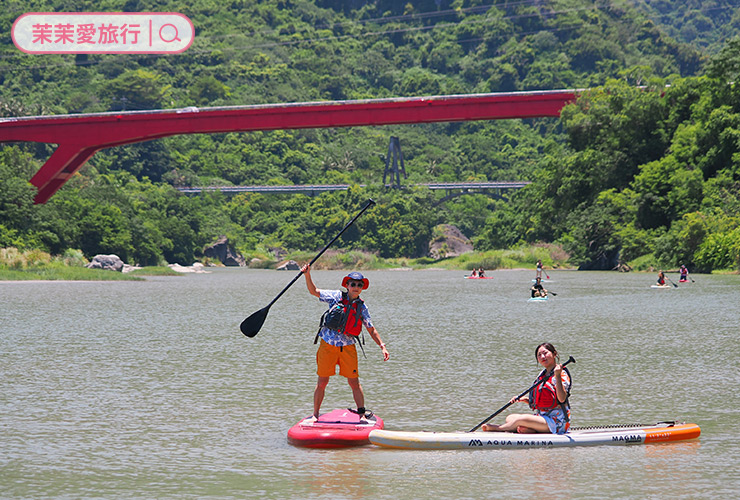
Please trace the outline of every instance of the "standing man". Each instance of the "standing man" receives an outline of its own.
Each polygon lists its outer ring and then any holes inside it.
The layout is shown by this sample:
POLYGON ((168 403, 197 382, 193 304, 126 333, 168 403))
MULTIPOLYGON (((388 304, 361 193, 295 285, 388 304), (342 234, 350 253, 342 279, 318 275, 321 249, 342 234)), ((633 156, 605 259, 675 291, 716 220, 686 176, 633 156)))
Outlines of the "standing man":
POLYGON ((381 349, 384 361, 389 360, 389 354, 377 330, 373 325, 367 307, 359 297, 361 292, 369 286, 369 280, 358 272, 351 272, 343 278, 342 285, 348 291, 317 289, 311 277, 309 264, 305 264, 301 270, 304 274, 308 291, 322 302, 329 304, 329 309, 322 318, 320 329, 316 337, 321 341, 316 355, 318 379, 314 394, 314 418, 318 419, 321 406, 330 377, 336 374, 336 366, 339 365, 339 374, 347 378, 358 410, 351 410, 363 417, 366 413, 363 390, 359 382, 358 361, 356 343, 364 325, 372 338, 381 349))
POLYGON ((688 270, 685 265, 682 264, 679 270, 680 274, 679 282, 680 281, 684 282, 688 281, 688 274, 689 274, 688 270))

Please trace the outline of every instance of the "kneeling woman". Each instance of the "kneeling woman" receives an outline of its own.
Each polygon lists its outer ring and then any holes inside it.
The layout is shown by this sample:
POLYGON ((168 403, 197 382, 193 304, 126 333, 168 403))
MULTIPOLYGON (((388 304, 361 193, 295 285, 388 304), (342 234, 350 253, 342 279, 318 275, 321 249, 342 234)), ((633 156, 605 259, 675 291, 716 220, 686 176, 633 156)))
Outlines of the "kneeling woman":
POLYGON ((514 397, 510 402, 527 402, 536 414, 510 414, 503 425, 483 424, 482 431, 489 431, 531 433, 543 433, 564 434, 570 426, 570 411, 568 403, 568 398, 571 382, 568 370, 560 365, 556 349, 549 342, 538 345, 535 352, 537 360, 544 368, 537 380, 537 385, 530 391, 528 395, 518 399, 514 397))

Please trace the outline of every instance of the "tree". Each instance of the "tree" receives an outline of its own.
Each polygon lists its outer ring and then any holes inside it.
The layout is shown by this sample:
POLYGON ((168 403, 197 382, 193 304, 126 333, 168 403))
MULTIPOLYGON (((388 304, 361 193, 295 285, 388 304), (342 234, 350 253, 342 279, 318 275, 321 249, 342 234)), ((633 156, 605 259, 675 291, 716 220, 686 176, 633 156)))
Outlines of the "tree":
MULTIPOLYGON (((6 229, 6 235, 12 234, 8 231, 14 231, 21 235, 31 227, 34 217, 33 204, 36 193, 36 188, 28 182, 31 171, 36 168, 30 156, 16 147, 5 147, 0 150, 0 220, 6 229)), ((0 247, 15 245, 18 241, 0 241, 0 247)))
POLYGON ((107 99, 111 110, 154 109, 164 107, 167 97, 171 91, 171 86, 163 83, 164 77, 153 71, 141 69, 125 71, 102 86, 102 95, 107 99))

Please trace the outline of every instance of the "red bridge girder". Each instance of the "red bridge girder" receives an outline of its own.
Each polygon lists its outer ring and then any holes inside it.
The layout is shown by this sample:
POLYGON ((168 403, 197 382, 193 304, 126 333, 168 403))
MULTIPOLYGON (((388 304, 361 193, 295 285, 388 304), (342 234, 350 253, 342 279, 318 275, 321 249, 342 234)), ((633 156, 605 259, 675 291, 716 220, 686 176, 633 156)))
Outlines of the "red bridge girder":
POLYGON ((56 150, 30 181, 38 190, 35 203, 44 203, 96 152, 101 149, 181 134, 238 132, 261 130, 322 128, 523 118, 546 117, 559 117, 562 108, 577 97, 579 90, 542 91, 337 101, 200 108, 187 108, 147 111, 113 112, 90 114, 0 118, 0 142, 38 142, 58 144, 56 150))

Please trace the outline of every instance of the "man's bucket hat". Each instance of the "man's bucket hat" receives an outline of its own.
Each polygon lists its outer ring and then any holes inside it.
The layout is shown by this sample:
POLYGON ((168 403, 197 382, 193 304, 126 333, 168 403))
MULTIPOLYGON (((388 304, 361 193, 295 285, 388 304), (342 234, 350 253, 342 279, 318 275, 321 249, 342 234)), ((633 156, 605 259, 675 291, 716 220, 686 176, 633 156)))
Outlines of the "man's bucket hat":
POLYGON ((346 288, 348 281, 352 280, 355 281, 363 281, 363 289, 367 289, 369 285, 369 280, 363 276, 360 272, 356 272, 351 272, 343 278, 342 282, 342 286, 346 288))

